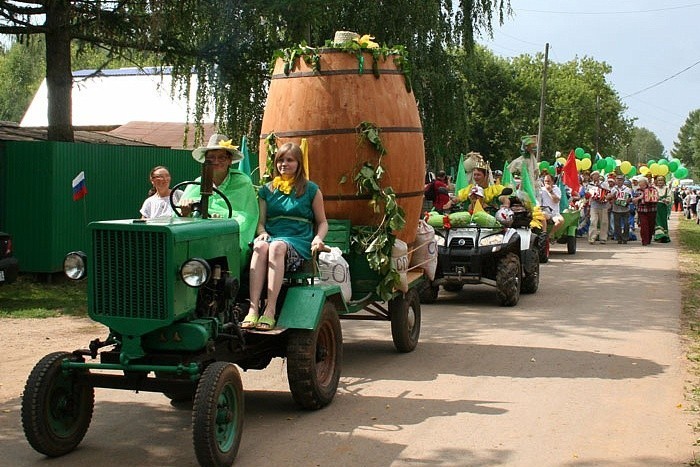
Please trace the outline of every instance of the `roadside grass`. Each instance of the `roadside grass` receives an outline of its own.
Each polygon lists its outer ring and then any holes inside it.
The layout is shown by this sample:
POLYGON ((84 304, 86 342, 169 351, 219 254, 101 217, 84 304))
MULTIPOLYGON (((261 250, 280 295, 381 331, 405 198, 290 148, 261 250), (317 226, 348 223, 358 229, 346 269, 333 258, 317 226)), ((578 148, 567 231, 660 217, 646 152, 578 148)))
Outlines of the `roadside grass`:
MULTIPOLYGON (((681 300, 683 333, 687 347, 687 357, 691 365, 690 371, 696 377, 689 384, 687 391, 689 409, 695 412, 700 412, 700 283, 700 225, 696 224, 694 220, 689 220, 682 218, 678 224, 678 236, 680 245, 679 252, 679 274, 681 290, 681 300)), ((688 465, 700 466, 700 460, 696 457, 688 465)), ((695 431, 700 433, 700 422, 695 422, 695 431)), ((694 443, 700 447, 700 438, 694 443)))
POLYGON ((69 280, 62 276, 54 276, 51 283, 44 283, 35 279, 32 275, 21 274, 16 282, 12 284, 0 286, 0 318, 43 318, 67 315, 78 316, 87 316, 87 306, 86 281, 75 282, 69 280))

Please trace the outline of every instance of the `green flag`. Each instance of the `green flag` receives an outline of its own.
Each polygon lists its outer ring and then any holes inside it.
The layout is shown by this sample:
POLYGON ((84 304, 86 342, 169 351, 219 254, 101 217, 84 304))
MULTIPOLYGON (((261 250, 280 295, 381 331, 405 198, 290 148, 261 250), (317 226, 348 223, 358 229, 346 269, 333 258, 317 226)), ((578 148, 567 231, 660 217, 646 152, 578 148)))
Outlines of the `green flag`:
POLYGON ((240 147, 240 151, 243 155, 243 159, 239 163, 239 167, 238 165, 239 170, 250 177, 251 175, 251 171, 250 156, 247 145, 247 139, 245 135, 243 135, 240 147))
POLYGON ((505 187, 514 187, 512 186, 513 184, 512 175, 509 169, 509 163, 506 161, 504 165, 503 174, 501 180, 501 184, 505 187))
POLYGON ((561 192, 561 195, 559 204, 560 212, 562 212, 566 209, 568 208, 569 202, 568 195, 567 197, 566 185, 564 185, 562 177, 559 177, 558 184, 558 186, 561 192))
POLYGON ((533 183, 530 177, 529 171, 523 163, 523 170, 521 170, 521 190, 527 194, 532 206, 535 206, 537 201, 533 183))
POLYGON ((468 186, 467 177, 464 167, 464 155, 460 153, 460 158, 458 168, 457 177, 455 183, 455 194, 459 193, 460 190, 465 188, 468 186))

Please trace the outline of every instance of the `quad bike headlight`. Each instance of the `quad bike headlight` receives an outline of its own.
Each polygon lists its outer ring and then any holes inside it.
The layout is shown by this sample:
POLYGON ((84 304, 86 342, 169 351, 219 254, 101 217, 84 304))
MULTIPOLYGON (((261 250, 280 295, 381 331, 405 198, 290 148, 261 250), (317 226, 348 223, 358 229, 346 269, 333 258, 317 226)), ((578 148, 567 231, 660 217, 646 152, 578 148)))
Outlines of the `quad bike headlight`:
POLYGON ((182 279, 185 284, 191 287, 199 287, 207 283, 211 275, 211 269, 209 265, 205 260, 198 258, 193 258, 186 261, 182 266, 180 270, 180 274, 182 279))
POLYGON ((504 234, 500 233, 498 234, 491 235, 481 238, 479 241, 479 246, 483 247, 484 246, 488 246, 499 245, 503 244, 504 234))
POLYGON ((75 251, 67 254, 64 259, 63 266, 64 273, 70 280, 80 280, 87 276, 87 258, 85 253, 81 251, 75 251))

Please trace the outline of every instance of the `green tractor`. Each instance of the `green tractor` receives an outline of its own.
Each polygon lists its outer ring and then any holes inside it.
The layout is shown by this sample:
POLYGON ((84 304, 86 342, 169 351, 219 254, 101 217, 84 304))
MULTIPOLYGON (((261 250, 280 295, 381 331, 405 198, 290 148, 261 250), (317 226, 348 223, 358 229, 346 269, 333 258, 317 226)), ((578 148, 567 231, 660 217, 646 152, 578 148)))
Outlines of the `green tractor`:
MULTIPOLYGON (((244 409, 243 387, 238 369, 263 369, 276 357, 286 358, 289 384, 294 401, 304 409, 321 409, 334 399, 341 371, 342 335, 339 317, 367 310, 367 315, 354 318, 390 321, 396 349, 406 353, 416 347, 420 329, 420 305, 416 289, 424 283, 422 274, 412 274, 409 293, 397 292, 385 307, 371 293, 377 282, 361 255, 356 255, 353 301, 345 302, 338 285, 317 284, 314 270, 288 274, 279 299, 277 328, 266 332, 243 329, 239 325, 248 310, 248 266, 239 249, 239 226, 233 219, 209 218, 207 211, 209 193, 202 187, 201 218, 96 221, 87 226, 92 240, 89 254, 74 252, 67 255, 63 266, 68 277, 78 280, 87 277, 89 317, 109 328, 108 338, 92 340, 85 349, 52 353, 41 359, 30 373, 22 396, 21 417, 27 441, 37 451, 51 457, 65 455, 77 447, 86 433, 92 417, 95 387, 160 392, 174 401, 192 401, 192 429, 195 454, 201 465, 229 466, 236 457, 241 438, 244 409)), ((350 222, 333 220, 325 242, 349 253, 350 222)))

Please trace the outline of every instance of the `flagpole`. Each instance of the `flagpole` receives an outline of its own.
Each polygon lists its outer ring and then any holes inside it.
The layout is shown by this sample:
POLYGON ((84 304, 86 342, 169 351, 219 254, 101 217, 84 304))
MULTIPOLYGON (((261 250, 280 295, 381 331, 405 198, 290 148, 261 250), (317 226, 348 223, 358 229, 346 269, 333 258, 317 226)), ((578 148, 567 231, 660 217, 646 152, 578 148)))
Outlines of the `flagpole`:
POLYGON ((539 163, 541 153, 542 141, 543 127, 545 108, 546 84, 547 79, 548 57, 549 44, 547 42, 545 45, 544 61, 543 74, 541 88, 541 93, 539 117, 538 132, 536 151, 536 157, 534 167, 537 167, 539 163))
POLYGON ((88 223, 87 216, 86 199, 85 195, 82 200, 83 202, 83 212, 84 220, 84 224, 86 227, 88 223))

